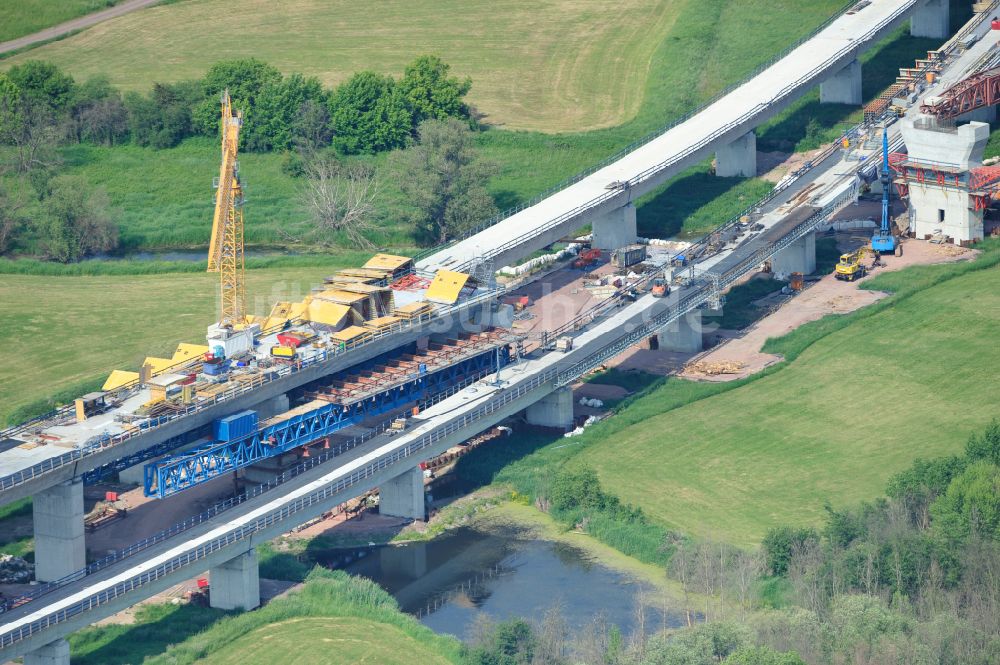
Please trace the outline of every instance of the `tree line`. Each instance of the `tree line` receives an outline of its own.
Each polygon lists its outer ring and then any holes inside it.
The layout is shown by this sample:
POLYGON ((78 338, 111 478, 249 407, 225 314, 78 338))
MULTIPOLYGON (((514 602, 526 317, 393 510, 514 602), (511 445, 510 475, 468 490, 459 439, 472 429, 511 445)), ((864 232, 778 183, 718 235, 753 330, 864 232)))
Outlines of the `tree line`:
POLYGON ((321 246, 344 244, 354 247, 374 247, 371 237, 378 226, 379 175, 372 163, 350 157, 406 148, 392 163, 395 179, 409 203, 400 214, 412 225, 417 243, 442 243, 498 212, 485 184, 499 168, 477 157, 472 138, 473 111, 464 100, 472 81, 450 75, 450 66, 434 55, 424 55, 410 62, 399 79, 369 71, 358 72, 333 89, 325 89, 317 78, 294 74, 285 76, 273 66, 253 58, 222 61, 212 66, 201 80, 154 84, 149 93, 120 92, 102 75, 80 83, 51 63, 31 60, 0 74, 0 145, 10 146, 12 158, 0 172, 13 171, 24 186, 12 187, 0 180, 0 254, 31 246, 30 253, 64 263, 117 248, 118 231, 107 193, 77 177, 60 175, 62 144, 77 143, 111 146, 127 143, 155 149, 171 148, 191 136, 218 136, 220 93, 228 89, 235 108, 243 110, 242 150, 285 152, 284 172, 301 180, 297 203, 313 224, 305 234, 285 240, 321 246))
MULTIPOLYGON (((567 464, 538 485, 514 484, 566 527, 585 531, 625 552, 629 544, 599 530, 607 520, 630 532, 631 541, 640 542, 639 530, 657 536, 667 576, 681 584, 681 598, 656 598, 649 590, 637 593, 633 633, 625 635, 602 617, 579 629, 569 630, 557 607, 532 621, 517 619, 496 623, 481 618, 466 651, 467 662, 493 665, 715 665, 989 665, 1000 661, 1000 422, 970 437, 962 454, 917 461, 888 481, 884 497, 849 508, 826 507, 826 517, 819 527, 779 526, 769 530, 758 548, 746 549, 711 540, 694 540, 655 524, 640 511, 604 491, 593 469, 567 464), (652 624, 643 607, 657 607, 662 600, 664 609, 682 607, 680 629, 652 624)), ((459 471, 475 476, 475 455, 464 457, 459 471)), ((653 561, 647 550, 636 550, 644 560, 653 561)))
POLYGON ((26 172, 37 164, 36 155, 40 137, 110 146, 126 142, 157 148, 171 148, 192 135, 214 136, 218 135, 220 94, 228 88, 235 108, 243 111, 245 124, 240 147, 250 151, 289 150, 303 144, 315 149, 332 145, 341 155, 362 154, 402 148, 414 141, 419 124, 427 119, 470 118, 470 108, 464 101, 472 82, 449 75, 450 66, 434 55, 419 56, 406 67, 400 79, 370 71, 356 73, 334 89, 325 89, 317 78, 295 73, 285 77, 278 69, 255 58, 221 61, 212 66, 201 80, 154 84, 147 95, 132 91, 123 94, 104 76, 96 76, 80 83, 51 63, 30 60, 0 74, 0 142, 18 147, 19 169, 26 172))

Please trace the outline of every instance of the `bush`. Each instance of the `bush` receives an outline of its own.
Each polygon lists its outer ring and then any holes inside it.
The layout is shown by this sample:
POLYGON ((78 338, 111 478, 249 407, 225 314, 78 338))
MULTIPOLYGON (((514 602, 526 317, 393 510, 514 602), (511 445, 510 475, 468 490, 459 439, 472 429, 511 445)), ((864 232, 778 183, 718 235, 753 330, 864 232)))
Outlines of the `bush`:
POLYGON ((765 557, 765 563, 772 575, 783 575, 787 574, 790 561, 794 552, 803 547, 810 541, 818 541, 818 533, 812 528, 797 528, 785 526, 770 529, 762 542, 762 547, 765 557))
POLYGON ((401 91, 392 77, 369 71, 364 71, 354 75, 338 87, 328 99, 334 147, 340 152, 346 154, 371 153, 403 147, 407 144, 412 130, 412 119, 401 91))
POLYGON ((51 193, 44 203, 45 215, 38 223, 40 241, 48 258, 63 262, 77 261, 90 254, 113 250, 118 245, 118 229, 111 217, 110 203, 106 191, 100 187, 89 191, 88 183, 80 176, 61 176, 53 180, 51 193))

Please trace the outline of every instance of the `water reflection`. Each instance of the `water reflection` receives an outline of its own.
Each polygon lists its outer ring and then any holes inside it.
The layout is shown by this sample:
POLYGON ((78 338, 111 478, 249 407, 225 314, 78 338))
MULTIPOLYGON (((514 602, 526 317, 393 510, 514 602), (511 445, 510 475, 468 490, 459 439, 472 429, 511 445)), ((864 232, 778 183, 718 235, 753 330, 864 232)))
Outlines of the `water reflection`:
POLYGON ((436 631, 466 638, 477 613, 481 611, 500 621, 515 616, 538 619, 550 608, 558 605, 571 631, 581 629, 600 613, 627 634, 632 632, 636 617, 636 599, 641 595, 646 606, 645 618, 647 629, 681 626, 685 620, 681 609, 667 605, 659 592, 595 561, 583 551, 564 543, 527 539, 517 532, 494 535, 463 527, 430 542, 378 548, 370 550, 341 550, 319 553, 316 557, 320 563, 375 580, 395 597, 404 611, 416 615, 426 625, 436 631))

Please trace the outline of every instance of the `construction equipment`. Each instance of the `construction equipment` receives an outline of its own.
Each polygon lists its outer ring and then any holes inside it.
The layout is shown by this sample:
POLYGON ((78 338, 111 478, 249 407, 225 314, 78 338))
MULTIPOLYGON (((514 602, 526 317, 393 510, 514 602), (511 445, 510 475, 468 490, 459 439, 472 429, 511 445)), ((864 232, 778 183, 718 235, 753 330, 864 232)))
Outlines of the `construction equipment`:
POLYGON ((870 255, 876 257, 871 267, 880 265, 879 253, 867 246, 863 245, 853 252, 841 255, 840 259, 836 265, 835 270, 835 278, 844 281, 854 281, 863 277, 867 274, 869 267, 862 263, 863 258, 870 255))
POLYGON ((240 128, 242 124, 242 111, 233 111, 227 89, 221 99, 222 151, 220 173, 216 187, 216 202, 208 258, 208 272, 220 272, 221 299, 220 325, 232 327, 241 326, 246 323, 245 273, 244 252, 243 193, 239 176, 237 158, 240 128))
POLYGON ((598 249, 590 249, 581 252, 577 258, 572 264, 574 268, 584 269, 588 267, 598 260, 600 259, 601 251, 598 249))
POLYGON ((880 182, 882 186, 882 210, 880 226, 873 235, 871 241, 871 249, 879 254, 892 253, 897 256, 901 255, 902 249, 899 239, 892 234, 890 224, 889 206, 891 183, 887 131, 883 128, 882 147, 882 164, 880 176, 880 182))
POLYGON ((662 298, 669 294, 670 289, 666 280, 662 277, 658 277, 653 279, 651 286, 651 293, 654 298, 662 298))

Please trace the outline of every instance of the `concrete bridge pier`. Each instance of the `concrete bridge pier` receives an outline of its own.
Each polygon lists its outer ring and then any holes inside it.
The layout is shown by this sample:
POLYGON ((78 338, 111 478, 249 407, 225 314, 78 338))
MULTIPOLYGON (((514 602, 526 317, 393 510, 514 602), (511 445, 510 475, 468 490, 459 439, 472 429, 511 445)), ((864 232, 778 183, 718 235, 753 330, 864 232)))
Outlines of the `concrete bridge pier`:
MULTIPOLYGON (((923 183, 910 182, 909 197, 911 228, 917 239, 940 233, 951 238, 957 244, 984 238, 983 212, 975 209, 966 192, 939 186, 929 178, 923 183)), ((981 165, 985 146, 989 138, 989 124, 973 122, 954 128, 940 127, 931 119, 919 118, 912 121, 904 121, 901 128, 910 161, 917 164, 944 165, 965 172, 981 165)))
POLYGON ((245 610, 252 610, 260 605, 259 567, 255 548, 209 570, 210 592, 210 605, 214 608, 228 610, 238 609, 245 610))
POLYGON ((54 581, 86 567, 84 524, 83 481, 78 478, 37 493, 33 496, 33 516, 35 548, 35 579, 40 582, 54 581))
POLYGON ((820 103, 835 103, 853 105, 859 105, 863 103, 862 92, 862 80, 861 63, 856 59, 834 74, 820 84, 820 103))
POLYGON ((60 639, 24 655, 23 660, 24 665, 70 665, 70 648, 68 642, 64 639, 60 639))
POLYGON ((426 520, 426 508, 423 476, 423 472, 420 468, 415 466, 408 471, 384 483, 379 486, 379 514, 388 515, 422 521, 426 520))
POLYGON ((722 177, 754 177, 757 173, 756 146, 756 136, 754 131, 751 131, 719 149, 716 154, 716 175, 722 177))
POLYGON ((696 309, 687 313, 670 324, 658 334, 659 348, 663 350, 685 353, 696 353, 703 350, 702 327, 702 319, 701 310, 696 309))
POLYGON ((796 271, 806 275, 815 272, 816 268, 815 233, 811 232, 792 243, 784 249, 774 255, 771 260, 771 268, 773 273, 786 275, 796 271))
POLYGON ((593 236, 592 241, 593 248, 610 251, 635 243, 637 238, 636 209, 632 203, 628 203, 623 207, 612 211, 593 220, 592 225, 593 236))
POLYGON ((531 405, 525 411, 525 417, 528 424, 536 426, 560 429, 566 431, 574 425, 573 410, 573 396, 572 391, 567 385, 557 389, 545 397, 531 405))
POLYGON ((925 37, 939 39, 944 39, 950 37, 950 11, 949 0, 928 0, 916 8, 911 18, 910 35, 917 37, 925 37))

